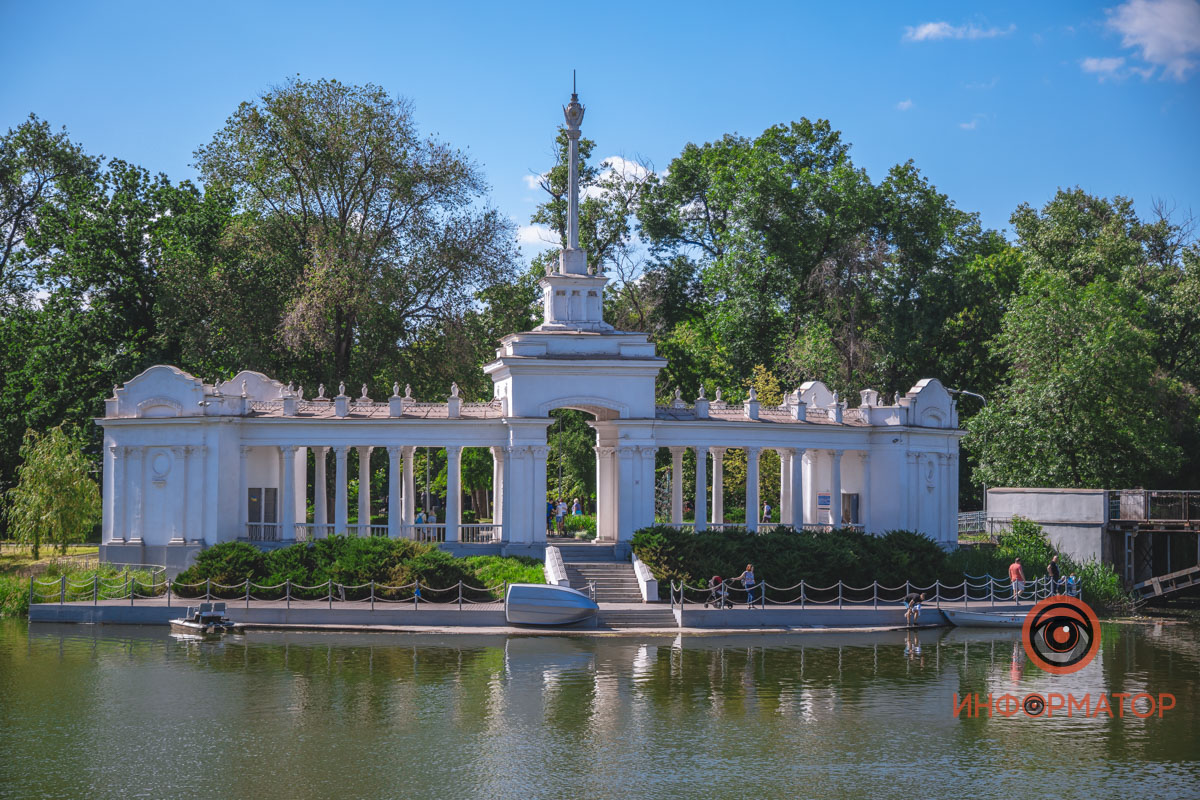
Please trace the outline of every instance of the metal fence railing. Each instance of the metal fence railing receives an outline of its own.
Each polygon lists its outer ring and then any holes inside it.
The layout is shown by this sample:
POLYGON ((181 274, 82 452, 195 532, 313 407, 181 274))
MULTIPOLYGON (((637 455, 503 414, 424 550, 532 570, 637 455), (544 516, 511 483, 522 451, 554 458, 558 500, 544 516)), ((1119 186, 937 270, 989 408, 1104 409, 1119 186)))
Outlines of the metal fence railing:
POLYGON ((905 596, 913 592, 927 594, 923 602, 938 605, 942 602, 962 603, 967 607, 973 602, 993 606, 999 603, 1034 602, 1056 594, 1079 595, 1079 584, 1069 585, 1064 579, 1054 583, 1047 577, 1025 582, 1015 594, 1012 581, 985 576, 965 576, 960 584, 947 584, 937 580, 926 587, 908 581, 898 586, 888 586, 875 582, 863 587, 855 587, 840 581, 828 586, 816 586, 803 580, 793 586, 781 587, 760 582, 751 586, 735 585, 733 580, 714 586, 694 586, 672 580, 670 588, 671 608, 702 604, 710 607, 723 608, 741 606, 765 608, 769 605, 814 606, 858 607, 903 604, 905 596))
POLYGON ((169 608, 174 601, 204 599, 243 600, 248 608, 252 602, 284 602, 289 609, 293 600, 326 602, 331 609, 334 604, 368 604, 373 611, 376 603, 398 605, 409 604, 416 608, 425 605, 455 606, 459 609, 502 605, 507 592, 508 582, 488 587, 474 586, 461 581, 447 587, 438 588, 416 581, 407 584, 393 585, 373 581, 354 585, 328 581, 310 586, 289 581, 272 585, 258 584, 248 580, 228 586, 209 580, 192 584, 174 582, 164 577, 145 581, 132 574, 103 579, 97 573, 90 581, 72 581, 66 576, 46 581, 30 577, 29 592, 30 604, 90 602, 95 605, 101 601, 126 600, 133 606, 138 600, 164 601, 169 608))

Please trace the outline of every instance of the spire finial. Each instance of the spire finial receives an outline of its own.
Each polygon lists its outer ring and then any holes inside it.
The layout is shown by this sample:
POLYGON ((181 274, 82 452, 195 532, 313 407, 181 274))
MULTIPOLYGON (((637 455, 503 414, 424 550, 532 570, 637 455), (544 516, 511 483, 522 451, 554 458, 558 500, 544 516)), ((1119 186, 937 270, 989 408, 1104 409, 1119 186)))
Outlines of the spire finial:
POLYGON ((576 71, 574 68, 572 71, 572 96, 573 98, 577 97, 576 80, 576 71))
POLYGON ((578 229, 579 211, 579 141, 581 134, 580 128, 585 112, 585 107, 579 103, 575 87, 575 79, 573 70, 573 92, 569 104, 563 108, 568 142, 568 205, 566 245, 560 261, 560 272, 571 274, 587 274, 586 255, 579 250, 579 233, 578 229))

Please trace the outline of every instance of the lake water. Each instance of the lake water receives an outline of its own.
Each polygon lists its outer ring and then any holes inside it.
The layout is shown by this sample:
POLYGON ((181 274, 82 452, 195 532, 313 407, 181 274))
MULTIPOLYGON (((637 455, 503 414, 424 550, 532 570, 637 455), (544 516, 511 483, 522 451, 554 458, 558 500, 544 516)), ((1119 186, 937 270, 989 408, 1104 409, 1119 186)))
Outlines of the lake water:
POLYGON ((763 635, 708 637, 541 637, 256 633, 213 643, 174 639, 165 629, 42 625, 0 622, 0 797, 123 798, 127 797, 294 798, 726 797, 747 798, 953 797, 957 798, 1198 797, 1200 788, 1200 627, 1183 624, 1105 624, 1098 657, 1079 674, 1052 677, 1031 665, 1011 634, 929 630, 915 640, 904 633, 763 635), (1175 694, 1177 705, 1161 717, 953 717, 953 693, 1141 692, 1175 694))

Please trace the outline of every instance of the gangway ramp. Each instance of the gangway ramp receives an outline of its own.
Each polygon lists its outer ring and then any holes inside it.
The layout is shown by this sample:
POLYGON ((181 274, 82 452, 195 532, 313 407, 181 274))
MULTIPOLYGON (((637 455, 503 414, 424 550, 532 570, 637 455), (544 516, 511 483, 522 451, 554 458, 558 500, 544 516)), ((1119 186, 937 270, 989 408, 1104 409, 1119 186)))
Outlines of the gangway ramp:
POLYGON ((1135 584, 1132 588, 1133 593, 1143 599, 1147 599, 1164 596, 1187 590, 1200 588, 1200 566, 1193 566, 1188 568, 1159 576, 1154 577, 1142 582, 1135 584))

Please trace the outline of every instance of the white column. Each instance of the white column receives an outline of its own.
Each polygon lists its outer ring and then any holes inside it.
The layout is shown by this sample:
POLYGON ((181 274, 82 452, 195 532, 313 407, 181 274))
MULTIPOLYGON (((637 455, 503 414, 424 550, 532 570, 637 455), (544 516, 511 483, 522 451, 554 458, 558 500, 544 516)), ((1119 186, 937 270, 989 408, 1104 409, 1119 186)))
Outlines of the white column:
POLYGON ((169 544, 182 544, 185 540, 185 529, 187 521, 186 508, 189 491, 188 478, 188 461, 187 457, 191 448, 176 446, 170 448, 175 461, 176 467, 182 474, 181 490, 179 501, 176 505, 169 544))
POLYGON ((328 525, 326 461, 327 452, 329 448, 324 446, 312 447, 314 455, 314 484, 313 488, 314 510, 314 523, 318 525, 328 525))
POLYGON ((414 473, 415 447, 407 446, 402 448, 403 456, 403 508, 402 523, 406 526, 414 525, 415 515, 415 486, 414 473))
POLYGON ((491 448, 494 460, 493 471, 493 484, 492 513, 493 525, 501 527, 501 540, 505 542, 503 525, 506 463, 506 446, 495 446, 491 448))
POLYGON ((495 521, 501 525, 501 541, 505 544, 511 543, 511 513, 512 503, 509 496, 510 477, 512 469, 511 447, 507 446, 502 446, 496 449, 500 451, 501 461, 500 482, 496 492, 496 509, 494 513, 495 521))
POLYGON ((830 485, 831 497, 831 524, 835 527, 842 525, 842 504, 841 493, 842 489, 841 470, 841 461, 844 450, 832 450, 830 485))
POLYGON ((445 542, 459 542, 459 527, 461 523, 461 460, 462 446, 446 446, 447 460, 447 479, 445 513, 446 533, 445 542))
POLYGON ((861 463, 862 479, 861 483, 859 504, 860 518, 864 532, 868 533, 872 531, 870 510, 871 506, 870 473, 870 466, 869 451, 863 450, 859 452, 861 463))
MULTIPOLYGON (((946 535, 948 536, 947 542, 957 544, 958 524, 959 470, 959 456, 957 452, 948 453, 947 500, 947 505, 949 513, 949 528, 946 535)), ((957 447, 957 442, 951 445, 957 447)))
POLYGON ((681 524, 683 520, 683 489, 682 485, 683 457, 686 448, 680 447, 670 447, 672 459, 671 488, 671 523, 675 525, 681 524))
POLYGON ((132 521, 130 542, 140 544, 143 540, 146 496, 147 448, 143 446, 130 447, 130 453, 138 461, 138 467, 133 471, 135 483, 134 499, 131 506, 132 514, 132 521))
POLYGON ((634 532, 655 523, 655 512, 656 460, 658 447, 649 445, 640 445, 638 449, 638 455, 635 461, 634 492, 636 501, 632 528, 626 532, 626 540, 631 539, 634 532))
POLYGON ((111 493, 112 500, 111 513, 111 527, 109 533, 108 541, 124 541, 126 537, 126 525, 125 498, 126 494, 125 473, 125 454, 126 448, 121 446, 113 446, 109 448, 112 458, 111 493))
POLYGON ((790 495, 791 499, 789 521, 795 530, 800 531, 804 524, 804 504, 803 459, 805 452, 805 448, 797 448, 789 454, 787 459, 789 463, 790 495))
POLYGON ((760 498, 759 487, 759 462, 760 448, 748 446, 745 450, 747 461, 746 484, 746 507, 745 516, 747 529, 753 532, 757 532, 760 512, 759 503, 760 498))
POLYGON ((712 521, 714 525, 724 524, 723 505, 723 458, 726 448, 722 447, 712 447, 713 461, 712 502, 712 521))
POLYGON ((401 495, 402 478, 401 473, 401 462, 402 448, 394 446, 387 447, 389 465, 388 472, 389 490, 387 510, 388 510, 388 537, 394 539, 400 536, 403 501, 401 495))
POLYGON ((359 535, 370 535, 369 527, 371 522, 371 474, 370 457, 374 447, 360 445, 357 449, 359 458, 358 515, 359 535))
POLYGON ((280 516, 281 532, 280 540, 292 542, 295 538, 295 509, 296 505, 295 478, 295 456, 297 447, 289 445, 279 446, 281 461, 281 512, 280 516))
POLYGON ((616 542, 618 535, 618 513, 617 494, 619 482, 615 446, 599 445, 595 447, 597 458, 597 481, 596 485, 597 497, 596 509, 597 519, 597 540, 610 543, 616 542))
POLYGON ((695 450, 696 458, 696 471, 694 509, 695 531, 706 531, 707 523, 707 460, 708 448, 697 446, 695 450))
POLYGON ((347 473, 349 446, 335 446, 333 450, 335 455, 335 521, 334 533, 345 536, 348 522, 347 473))
POLYGON ((778 511, 781 525, 787 525, 791 516, 790 509, 792 500, 791 496, 790 461, 790 449, 778 448, 776 450, 780 460, 780 482, 778 511))
POLYGON ((533 480, 532 491, 532 506, 535 514, 533 529, 533 544, 543 544, 546 540, 547 467, 548 446, 531 446, 533 480))
POLYGON ((804 478, 804 519, 806 524, 815 524, 820 522, 817 507, 817 488, 819 471, 818 467, 821 450, 809 449, 806 454, 806 460, 802 462, 802 470, 805 471, 804 478))
POLYGON ((248 503, 248 467, 247 462, 250 448, 242 445, 239 449, 240 458, 239 465, 239 483, 240 487, 238 501, 239 506, 238 517, 240 525, 238 537, 244 537, 249 535, 248 503))
POLYGON ((616 484, 614 496, 614 502, 616 506, 616 536, 618 541, 634 529, 636 514, 634 509, 636 488, 634 478, 634 471, 640 460, 637 446, 623 445, 616 448, 615 461, 616 484))
POLYGON ((920 468, 919 453, 915 451, 906 451, 906 478, 907 484, 905 492, 906 503, 905 526, 909 531, 920 531, 920 525, 918 504, 920 475, 920 468))

